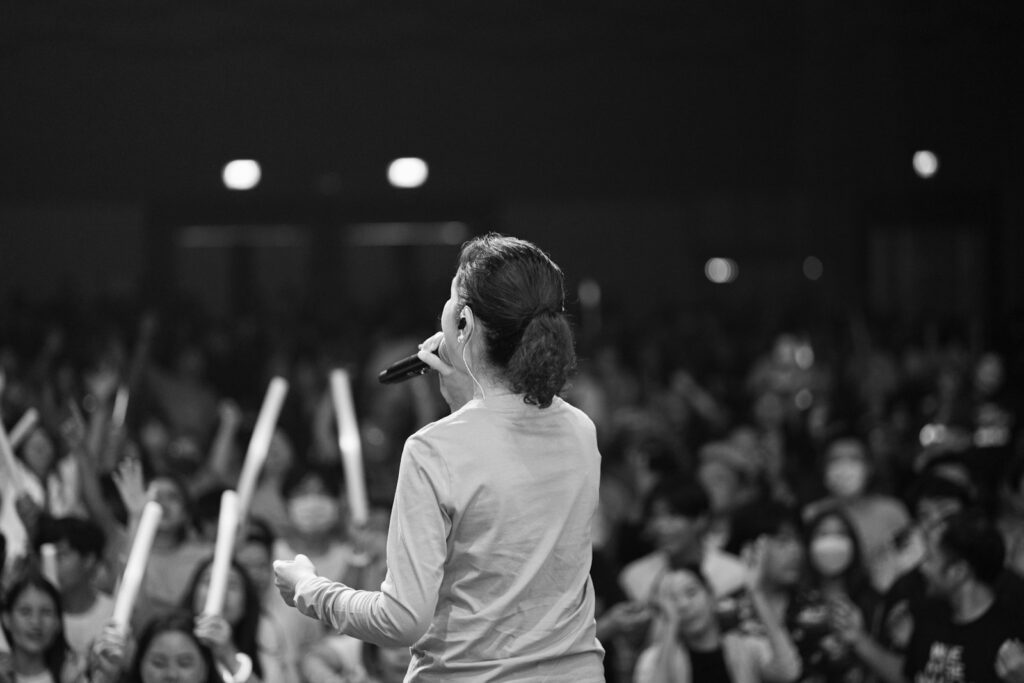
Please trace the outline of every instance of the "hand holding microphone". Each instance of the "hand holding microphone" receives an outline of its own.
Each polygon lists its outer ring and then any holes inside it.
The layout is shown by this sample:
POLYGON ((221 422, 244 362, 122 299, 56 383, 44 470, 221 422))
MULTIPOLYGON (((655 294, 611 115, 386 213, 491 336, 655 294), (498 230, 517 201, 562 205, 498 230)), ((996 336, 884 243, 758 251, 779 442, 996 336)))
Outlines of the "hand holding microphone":
MULTIPOLYGON (((439 331, 420 344, 418 352, 393 364, 381 372, 378 378, 382 384, 395 384, 425 374, 430 370, 436 371, 440 377, 440 392, 452 411, 459 409, 474 396, 473 385, 468 374, 449 363, 448 359, 450 350, 445 343, 444 331, 439 331)), ((464 343, 462 347, 464 355, 466 348, 464 343)))
POLYGON ((425 374, 430 370, 435 370, 443 376, 449 375, 454 370, 440 355, 444 339, 444 333, 439 331, 419 345, 419 351, 392 364, 380 372, 378 378, 380 383, 387 384, 395 384, 425 374))

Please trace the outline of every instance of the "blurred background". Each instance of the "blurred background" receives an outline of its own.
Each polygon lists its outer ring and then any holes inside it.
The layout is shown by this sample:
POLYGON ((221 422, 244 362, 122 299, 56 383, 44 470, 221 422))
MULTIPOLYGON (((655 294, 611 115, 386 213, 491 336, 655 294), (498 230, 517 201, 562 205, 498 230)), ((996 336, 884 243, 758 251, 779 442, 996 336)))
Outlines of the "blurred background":
MULTIPOLYGON (((1014 3, 904 0, 686 3, 672 1, 465 2, 8 0, 0 11, 0 367, 3 422, 9 426, 35 407, 62 457, 77 450, 100 455, 105 478, 125 452, 142 454, 149 469, 193 473, 228 430, 224 458, 236 467, 270 377, 283 376, 292 383, 281 419, 280 470, 339 462, 326 377, 335 366, 353 370, 371 501, 386 512, 405 436, 446 412, 432 380, 381 388, 375 374, 436 330, 462 241, 491 230, 523 237, 545 248, 566 273, 568 311, 576 327, 580 370, 565 395, 596 421, 603 455, 602 520, 594 539, 611 576, 649 549, 644 503, 658 481, 692 480, 717 460, 707 445, 728 442, 734 482, 706 481, 717 521, 726 520, 745 485, 800 508, 833 492, 822 478, 831 442, 851 435, 872 467, 871 487, 912 507, 912 487, 933 456, 948 456, 970 471, 957 480, 994 515, 1009 509, 1011 566, 1024 573, 1024 455, 1018 433, 1024 354, 1024 76, 1020 54, 1024 23, 1014 3), (90 450, 55 436, 80 407, 97 425, 111 415, 116 439, 99 426, 90 450)), ((266 517, 293 533, 272 479, 266 517)), ((886 545, 903 531, 907 512, 886 531, 886 545)), ((193 484, 193 495, 220 493, 207 481, 193 484)), ((44 458, 36 473, 43 482, 56 461, 44 458)), ((214 483, 232 486, 229 466, 214 483)))
POLYGON ((1019 154, 1024 130, 1018 53, 1021 22, 1009 3, 792 3, 774 6, 737 2, 698 7, 672 1, 585 3, 326 3, 12 2, 0 24, 0 152, 1 292, 34 301, 73 294, 76 298, 163 301, 186 298, 213 316, 310 308, 341 326, 357 312, 420 325, 442 302, 458 244, 467 236, 494 229, 536 240, 563 266, 574 289, 587 278, 598 284, 607 322, 689 310, 771 327, 788 318, 866 312, 909 325, 972 319, 987 340, 1001 336, 1022 306, 1020 226, 1024 210, 1019 154), (423 159, 430 173, 419 188, 395 188, 388 182, 388 164, 404 156, 423 159), (252 190, 228 190, 221 176, 234 159, 255 159, 262 175, 252 190), (733 259, 736 280, 714 285, 704 272, 709 258, 733 259))
POLYGON ((162 319, 165 354, 188 340, 218 354, 224 392, 259 394, 274 356, 322 355, 331 363, 365 361, 384 335, 423 338, 435 327, 461 241, 492 229, 536 241, 563 266, 584 361, 611 345, 640 374, 677 368, 739 375, 785 331, 820 344, 819 361, 856 343, 898 354, 908 348, 955 348, 966 357, 997 348, 1017 373, 1023 337, 1024 176, 1019 160, 1024 134, 1019 48, 1021 21, 1008 3, 794 3, 770 6, 739 2, 700 7, 674 2, 492 3, 307 2, 13 2, 0 23, 0 153, 0 295, 4 342, 23 357, 54 333, 84 340, 114 329, 129 347, 144 311, 162 319))

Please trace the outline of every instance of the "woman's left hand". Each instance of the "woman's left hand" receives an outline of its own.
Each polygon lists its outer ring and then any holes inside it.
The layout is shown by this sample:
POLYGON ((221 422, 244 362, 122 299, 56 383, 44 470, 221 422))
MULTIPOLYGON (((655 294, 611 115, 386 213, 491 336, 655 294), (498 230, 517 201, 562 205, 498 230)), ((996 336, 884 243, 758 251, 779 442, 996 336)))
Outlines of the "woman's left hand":
POLYGON ((194 633, 197 639, 212 650, 219 660, 225 661, 233 659, 235 652, 232 637, 232 630, 230 625, 220 614, 200 614, 195 620, 194 633))
POLYGON ((832 596, 827 603, 829 623, 833 631, 846 643, 853 644, 860 637, 864 630, 864 618, 860 610, 851 602, 847 599, 832 596))
POLYGON ((315 567, 307 556, 300 554, 290 561, 284 560, 278 560, 273 563, 273 567, 275 575, 275 584, 286 604, 295 607, 295 589, 299 581, 303 579, 316 576, 315 567))
POLYGON ((765 560, 767 537, 760 536, 745 547, 742 553, 742 558, 746 567, 745 580, 747 590, 752 593, 761 592, 763 587, 765 568, 765 560))

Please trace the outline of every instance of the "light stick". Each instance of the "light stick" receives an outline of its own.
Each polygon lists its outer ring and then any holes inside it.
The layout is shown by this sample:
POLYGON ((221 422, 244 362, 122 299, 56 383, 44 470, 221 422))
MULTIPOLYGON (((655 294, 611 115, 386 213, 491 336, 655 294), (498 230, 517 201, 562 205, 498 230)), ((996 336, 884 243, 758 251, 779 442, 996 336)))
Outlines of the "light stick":
POLYGON ((163 513, 162 507, 156 501, 148 501, 144 507, 133 541, 129 555, 116 596, 113 614, 111 620, 117 629, 124 633, 128 630, 130 619, 145 571, 154 538, 163 513))
POLYGON ((116 429, 123 427, 127 415, 129 396, 129 390, 126 385, 122 384, 118 387, 115 397, 114 405, 112 410, 111 421, 112 427, 116 429))
POLYGON ((0 420, 0 462, 2 462, 4 468, 8 473, 8 479, 13 489, 15 496, 24 490, 24 486, 23 475, 17 462, 10 442, 6 430, 0 420))
POLYGON ((360 435, 355 413, 349 376, 346 370, 336 369, 330 375, 331 390, 338 423, 338 438, 345 474, 346 490, 352 522, 357 525, 364 525, 369 518, 368 499, 364 477, 362 452, 360 435))
POLYGON ((288 382, 281 377, 274 377, 270 382, 250 440, 240 476, 237 490, 238 496, 239 524, 244 521, 248 514, 260 472, 266 458, 279 414, 288 390, 288 382))
POLYGON ((42 543, 40 549, 42 572, 45 578, 56 587, 59 589, 60 585, 57 564, 57 551, 56 546, 52 543, 42 543))
POLYGON ((39 416, 38 411, 34 408, 28 408, 9 433, 9 440, 12 450, 17 448, 31 432, 38 421, 39 416))
POLYGON ((238 529, 238 497, 235 491, 227 490, 222 493, 214 558, 211 569, 205 605, 203 610, 203 614, 218 615, 222 612, 234 548, 236 533, 238 529))

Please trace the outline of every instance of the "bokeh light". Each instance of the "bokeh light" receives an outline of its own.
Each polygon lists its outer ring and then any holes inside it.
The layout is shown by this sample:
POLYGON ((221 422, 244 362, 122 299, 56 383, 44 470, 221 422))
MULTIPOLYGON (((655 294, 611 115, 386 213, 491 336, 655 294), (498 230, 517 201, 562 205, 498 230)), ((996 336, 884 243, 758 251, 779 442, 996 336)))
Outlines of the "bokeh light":
POLYGON ((257 186, 261 179, 261 167, 257 161, 250 159, 239 159, 228 162, 224 167, 222 173, 222 179, 226 189, 242 191, 250 190, 257 186))
POLYGON ((738 264, 733 259, 715 257, 708 260, 705 265, 705 274, 708 280, 717 284, 721 284, 733 282, 738 276, 738 264))
POLYGON ((396 158, 388 167, 388 180, 392 186, 400 188, 415 188, 424 184, 428 176, 428 166, 424 160, 414 157, 396 158))
POLYGON ((823 273, 823 264, 821 260, 814 256, 809 256, 803 260, 803 272, 806 278, 813 281, 819 280, 823 273))
POLYGON ((913 158, 913 168, 918 176, 925 179, 930 178, 936 174, 939 168, 939 162, 938 158, 934 152, 927 150, 919 150, 914 153, 913 158))

